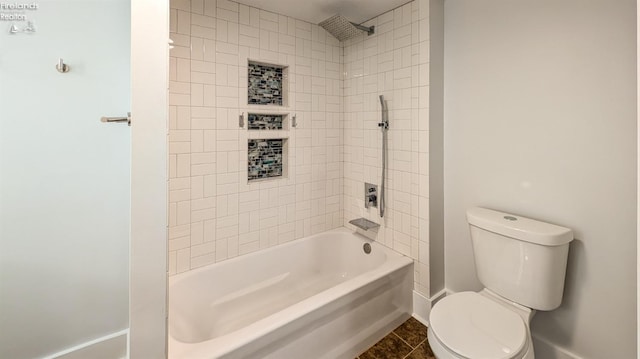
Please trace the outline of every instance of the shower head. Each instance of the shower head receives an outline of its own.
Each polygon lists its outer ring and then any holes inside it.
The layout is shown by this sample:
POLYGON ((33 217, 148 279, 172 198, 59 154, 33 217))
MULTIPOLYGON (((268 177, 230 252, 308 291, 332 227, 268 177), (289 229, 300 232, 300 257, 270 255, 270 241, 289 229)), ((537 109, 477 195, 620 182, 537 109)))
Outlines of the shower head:
POLYGON ((389 127, 388 113, 388 109, 386 100, 385 100, 383 95, 380 95, 379 97, 381 105, 381 121, 378 125, 383 131, 387 131, 389 127))
POLYGON ((385 99, 384 101, 384 95, 379 95, 379 97, 382 109, 384 110, 382 111, 387 111, 387 104, 385 99))
POLYGON ((344 17, 340 15, 335 15, 319 23, 319 26, 323 27, 324 29, 340 41, 343 41, 359 35, 361 31, 367 32, 368 35, 372 35, 374 32, 374 26, 367 27, 353 23, 348 20, 344 17))

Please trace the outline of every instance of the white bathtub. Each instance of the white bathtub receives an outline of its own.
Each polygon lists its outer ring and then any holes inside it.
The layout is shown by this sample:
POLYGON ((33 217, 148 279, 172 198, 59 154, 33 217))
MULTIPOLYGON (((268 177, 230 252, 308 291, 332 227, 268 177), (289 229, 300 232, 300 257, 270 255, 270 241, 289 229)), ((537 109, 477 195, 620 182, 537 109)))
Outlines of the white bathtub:
POLYGON ((169 286, 169 359, 198 358, 274 358, 289 359, 304 358, 351 359, 374 343, 410 316, 412 308, 413 264, 411 260, 346 229, 341 228, 205 267, 172 277, 169 286), (366 243, 371 243, 371 254, 365 254, 362 247, 366 243))

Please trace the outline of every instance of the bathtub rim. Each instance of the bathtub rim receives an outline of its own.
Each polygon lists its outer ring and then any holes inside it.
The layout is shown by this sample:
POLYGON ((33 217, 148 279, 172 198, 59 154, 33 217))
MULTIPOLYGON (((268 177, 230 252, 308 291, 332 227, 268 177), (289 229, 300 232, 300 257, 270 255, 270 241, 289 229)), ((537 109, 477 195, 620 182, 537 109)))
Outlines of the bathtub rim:
MULTIPOLYGON (((317 310, 366 286, 394 272, 399 271, 415 262, 412 259, 345 227, 341 227, 310 236, 301 238, 277 245, 266 249, 230 259, 217 263, 213 263, 169 278, 169 301, 171 297, 171 289, 175 284, 204 272, 212 266, 244 260, 249 260, 266 252, 273 251, 334 233, 348 234, 364 243, 370 243, 374 250, 383 250, 387 258, 381 265, 372 270, 365 272, 285 308, 233 332, 214 338, 195 343, 190 343, 179 341, 172 336, 170 330, 167 331, 168 341, 168 352, 169 358, 186 358, 207 356, 213 358, 235 351, 243 346, 253 342, 299 318, 310 314, 317 310)), ((168 316, 170 322, 170 310, 168 316)))
POLYGON ((169 277, 168 285, 171 286, 179 282, 206 271, 215 265, 220 265, 224 263, 228 263, 230 264, 258 256, 267 252, 271 252, 279 249, 288 247, 323 236, 333 233, 349 234, 358 238, 367 243, 370 243, 374 249, 379 247, 385 250, 390 250, 391 256, 396 255, 400 257, 409 257, 399 253, 355 231, 353 231, 345 227, 340 227, 309 236, 296 239, 260 250, 238 256, 218 262, 212 263, 181 273, 170 276, 169 277))

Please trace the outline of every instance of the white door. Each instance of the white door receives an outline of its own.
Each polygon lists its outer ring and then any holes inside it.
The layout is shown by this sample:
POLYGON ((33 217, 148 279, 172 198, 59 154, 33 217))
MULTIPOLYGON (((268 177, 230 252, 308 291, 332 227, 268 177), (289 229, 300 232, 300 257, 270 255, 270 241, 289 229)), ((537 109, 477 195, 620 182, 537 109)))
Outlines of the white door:
MULTIPOLYGON (((79 1, 65 0, 37 0, 21 2, 5 1, 0 9, 0 358, 39 358, 61 353, 89 342, 126 332, 128 325, 131 137, 127 123, 100 123, 100 116, 125 116, 130 109, 130 0, 79 1), (60 57, 70 67, 68 72, 60 73, 55 66, 60 57), (38 8, 26 9, 8 8, 13 4, 36 4, 38 8)), ((123 345, 108 356, 125 356, 123 345)))

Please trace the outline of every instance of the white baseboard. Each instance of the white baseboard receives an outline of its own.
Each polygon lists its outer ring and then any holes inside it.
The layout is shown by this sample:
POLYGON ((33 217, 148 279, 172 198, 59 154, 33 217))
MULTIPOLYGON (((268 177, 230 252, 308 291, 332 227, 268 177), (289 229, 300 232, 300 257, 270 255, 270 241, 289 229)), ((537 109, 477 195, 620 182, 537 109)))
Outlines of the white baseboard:
POLYGON ((543 338, 541 338, 532 333, 532 337, 535 351, 535 355, 537 358, 554 359, 582 359, 582 358, 554 344, 543 338))
POLYGON ((428 320, 431 309, 436 302, 445 296, 446 296, 447 292, 443 289, 435 295, 430 298, 428 298, 419 293, 414 290, 413 293, 413 317, 425 325, 429 326, 428 320))
POLYGON ((129 329, 125 329, 81 344, 48 356, 43 359, 84 359, 88 358, 97 359, 122 359, 127 358, 127 346, 129 329))

